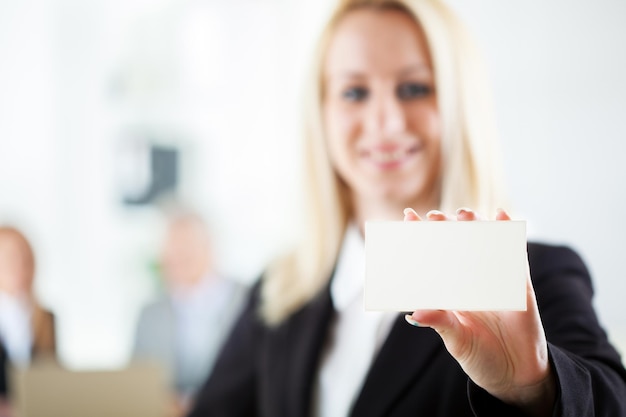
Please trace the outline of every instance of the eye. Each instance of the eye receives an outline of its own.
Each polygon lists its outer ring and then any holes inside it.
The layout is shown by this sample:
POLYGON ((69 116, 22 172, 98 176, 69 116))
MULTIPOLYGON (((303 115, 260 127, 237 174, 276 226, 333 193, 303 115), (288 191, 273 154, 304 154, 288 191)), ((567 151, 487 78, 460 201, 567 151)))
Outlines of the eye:
POLYGON ((349 101, 362 101, 366 99, 368 95, 368 90, 363 87, 350 87, 342 92, 342 97, 349 101))
POLYGON ((426 84, 411 82, 407 82, 399 85, 396 90, 396 93, 399 99, 404 100, 409 100, 424 97, 429 95, 432 91, 431 87, 426 84))

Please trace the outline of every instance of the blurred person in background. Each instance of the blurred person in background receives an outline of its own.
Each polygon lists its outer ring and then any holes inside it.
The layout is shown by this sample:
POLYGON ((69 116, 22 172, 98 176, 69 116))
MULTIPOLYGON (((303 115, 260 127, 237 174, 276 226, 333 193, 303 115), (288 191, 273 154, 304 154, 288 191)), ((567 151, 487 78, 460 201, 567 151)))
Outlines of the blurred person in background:
POLYGON ((153 302, 142 309, 136 330, 134 353, 135 359, 148 359, 162 364, 171 375, 175 396, 173 415, 183 415, 193 400, 194 395, 211 370, 216 356, 240 311, 247 291, 244 286, 219 274, 215 270, 211 240, 206 224, 199 215, 189 212, 175 214, 169 220, 165 240, 162 247, 161 262, 166 292, 153 302))
POLYGON ((12 415, 12 411, 11 406, 9 400, 7 396, 7 357, 6 352, 3 345, 0 342, 0 417, 8 417, 12 415))
POLYGON ((365 260, 363 231, 366 220, 445 221, 475 221, 480 213, 498 221, 509 221, 509 215, 498 207, 506 206, 498 160, 495 122, 480 61, 467 31, 444 3, 437 0, 350 0, 340 2, 321 36, 313 65, 305 117, 305 170, 307 201, 303 212, 304 238, 292 255, 271 265, 254 290, 190 416, 267 417, 421 416, 438 417, 491 416, 626 416, 626 371, 598 321, 592 305, 593 290, 589 273, 579 256, 569 248, 528 242, 527 311, 462 312, 458 311, 418 311, 406 314, 363 311, 363 293, 365 260))
POLYGON ((10 397, 10 393, 8 384, 7 365, 19 367, 27 367, 36 359, 43 358, 54 359, 56 350, 54 315, 40 305, 34 293, 35 263, 35 258, 33 250, 28 240, 20 230, 10 226, 0 226, 0 344, 3 375, 0 379, 0 394, 5 402, 10 397))

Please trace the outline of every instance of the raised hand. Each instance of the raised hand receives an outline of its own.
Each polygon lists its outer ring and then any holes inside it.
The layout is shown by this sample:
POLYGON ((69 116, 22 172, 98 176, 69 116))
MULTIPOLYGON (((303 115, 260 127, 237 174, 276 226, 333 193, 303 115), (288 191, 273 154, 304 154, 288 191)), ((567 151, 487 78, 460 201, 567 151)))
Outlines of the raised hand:
MULTIPOLYGON (((527 311, 470 312, 435 310, 420 310, 406 316, 408 322, 416 326, 433 328, 442 338, 447 349, 474 383, 504 402, 518 407, 528 414, 534 416, 552 415, 556 389, 554 377, 550 367, 546 340, 538 310, 534 292, 528 271, 527 278, 527 311)), ((432 211, 427 214, 427 221, 471 221, 478 220, 478 215, 469 209, 458 209, 455 220, 438 211, 432 211)), ((418 221, 422 220, 413 209, 405 209, 404 221, 418 221)), ((506 212, 499 210, 495 220, 502 221, 511 220, 506 212)), ((452 260, 455 254, 449 254, 452 260)))

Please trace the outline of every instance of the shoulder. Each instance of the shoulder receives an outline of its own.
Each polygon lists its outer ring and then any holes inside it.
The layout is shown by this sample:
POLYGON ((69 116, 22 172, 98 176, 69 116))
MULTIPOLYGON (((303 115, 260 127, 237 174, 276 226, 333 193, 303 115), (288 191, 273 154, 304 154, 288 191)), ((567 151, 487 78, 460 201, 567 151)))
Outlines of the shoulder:
POLYGON ((250 285, 248 285, 236 279, 228 277, 224 278, 223 279, 234 294, 247 294, 250 290, 251 289, 250 285))
POLYGON ((164 295, 144 306, 140 311, 135 326, 135 351, 138 352, 150 345, 155 337, 164 338, 168 338, 172 333, 175 326, 175 321, 174 314, 168 299, 164 295))
POLYGON ((168 316, 172 314, 171 310, 172 310, 170 301, 164 294, 155 299, 149 302, 141 308, 140 313, 140 321, 148 320, 157 319, 157 320, 165 316, 168 316))
POLYGON ((54 314, 49 310, 45 308, 41 305, 39 303, 35 303, 33 311, 33 315, 35 320, 38 320, 42 322, 54 322, 54 318, 55 318, 54 314))
POLYGON ((576 299, 576 303, 590 303, 594 293, 592 279, 585 263, 577 252, 567 246, 558 246, 534 242, 528 244, 528 255, 530 274, 539 304, 541 309, 545 309, 549 305, 555 304, 559 300, 569 300, 568 303, 576 299))
POLYGON ((55 315, 50 311, 44 308, 40 304, 36 303, 35 304, 32 311, 31 322, 32 327, 33 325, 33 331, 40 337, 45 337, 42 335, 46 335, 45 338, 50 339, 54 339, 55 325, 55 315))
POLYGON ((239 306, 245 302, 255 284, 247 284, 238 279, 224 276, 219 276, 219 290, 228 300, 229 305, 235 305, 239 306))
POLYGON ((542 276, 551 274, 558 271, 568 271, 577 274, 588 276, 589 272, 584 262, 578 253, 568 246, 558 246, 534 242, 529 242, 527 247, 530 270, 533 278, 538 278, 542 276))

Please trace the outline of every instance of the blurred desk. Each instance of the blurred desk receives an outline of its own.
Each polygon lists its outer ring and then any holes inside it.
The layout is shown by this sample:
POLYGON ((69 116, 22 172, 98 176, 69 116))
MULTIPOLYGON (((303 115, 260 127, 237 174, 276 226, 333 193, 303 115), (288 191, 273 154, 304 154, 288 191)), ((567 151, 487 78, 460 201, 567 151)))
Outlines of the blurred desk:
POLYGON ((165 372, 159 366, 144 364, 131 366, 122 370, 110 371, 70 371, 53 364, 39 364, 24 369, 14 368, 11 374, 11 398, 17 417, 166 417, 169 396, 165 372))

